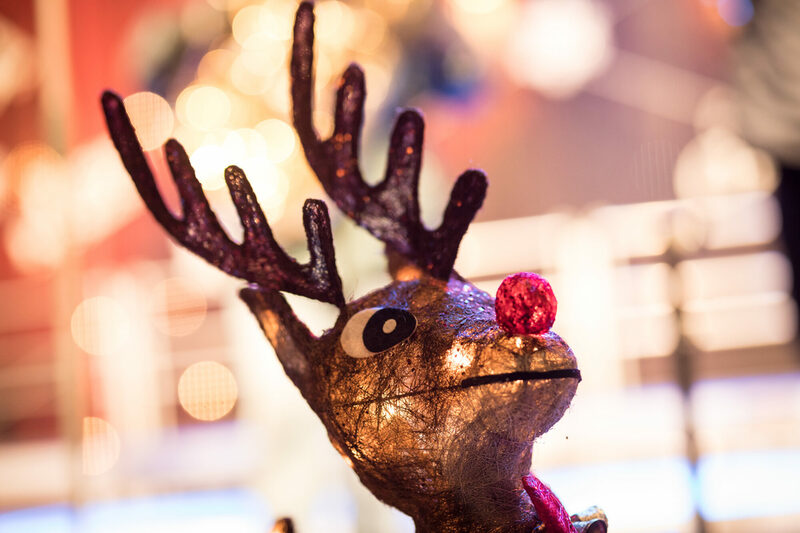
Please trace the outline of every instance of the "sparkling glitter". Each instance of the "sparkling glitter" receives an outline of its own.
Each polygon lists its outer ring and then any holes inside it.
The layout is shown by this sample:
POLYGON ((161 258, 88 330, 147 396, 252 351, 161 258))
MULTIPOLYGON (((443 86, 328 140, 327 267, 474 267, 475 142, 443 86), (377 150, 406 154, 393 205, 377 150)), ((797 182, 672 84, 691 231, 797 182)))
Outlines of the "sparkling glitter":
POLYGON ((518 273, 505 278, 498 289, 496 297, 495 308, 498 323, 507 333, 523 335, 537 335, 545 333, 551 328, 556 316, 557 302, 550 285, 544 278, 534 273, 518 273))

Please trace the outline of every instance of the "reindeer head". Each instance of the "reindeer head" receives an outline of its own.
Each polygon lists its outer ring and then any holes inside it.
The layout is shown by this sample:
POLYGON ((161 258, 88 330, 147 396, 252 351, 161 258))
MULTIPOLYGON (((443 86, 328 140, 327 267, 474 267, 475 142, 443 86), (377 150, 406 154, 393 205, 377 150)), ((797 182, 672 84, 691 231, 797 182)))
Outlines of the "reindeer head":
POLYGON ((172 139, 165 146, 167 160, 181 199, 183 217, 174 217, 163 202, 121 100, 111 92, 103 94, 103 105, 112 138, 139 192, 158 222, 181 244, 224 271, 250 282, 240 295, 255 314, 288 375, 327 428, 332 443, 376 496, 412 516, 420 530, 461 531, 480 523, 495 528, 507 523, 529 524, 535 513, 524 504, 520 479, 530 468, 532 441, 547 430, 564 414, 581 378, 570 348, 549 330, 539 335, 514 334, 498 326, 493 298, 461 278, 452 270, 460 240, 484 199, 487 183, 483 172, 469 169, 457 179, 440 227, 429 231, 421 222, 417 196, 424 123, 419 113, 408 109, 398 116, 392 135, 385 179, 374 187, 363 182, 359 168, 358 152, 365 92, 363 73, 353 64, 342 76, 337 96, 334 133, 322 142, 312 124, 313 6, 303 2, 297 13, 291 62, 293 118, 309 164, 339 208, 385 244, 394 280, 390 285, 347 304, 335 264, 329 216, 323 201, 307 200, 302 211, 311 261, 299 265, 279 247, 243 171, 231 165, 224 175, 245 232, 242 243, 235 243, 222 229, 204 195, 182 146, 172 139), (317 338, 300 322, 279 291, 286 291, 336 305, 341 313, 333 328, 317 338))

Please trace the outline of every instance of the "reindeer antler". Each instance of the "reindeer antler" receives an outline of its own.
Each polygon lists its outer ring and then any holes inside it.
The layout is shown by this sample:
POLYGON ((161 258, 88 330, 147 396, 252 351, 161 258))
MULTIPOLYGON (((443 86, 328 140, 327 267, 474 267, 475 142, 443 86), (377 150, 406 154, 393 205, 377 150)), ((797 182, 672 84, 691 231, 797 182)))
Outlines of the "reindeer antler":
POLYGON ((299 264, 277 244, 265 216, 243 171, 233 165, 225 170, 225 179, 244 230, 244 238, 241 244, 234 243, 221 226, 210 206, 183 147, 173 138, 164 145, 167 160, 181 200, 183 218, 177 218, 168 210, 160 194, 135 132, 120 97, 107 90, 102 97, 102 103, 111 137, 140 194, 154 217, 180 244, 228 274, 241 278, 265 288, 285 291, 344 307, 345 303, 340 279, 336 269, 329 213, 323 201, 308 199, 303 206, 303 219, 310 255, 309 264, 299 264))
POLYGON ((485 174, 478 170, 468 170, 460 176, 453 189, 440 228, 430 231, 421 222, 418 198, 418 185, 421 162, 424 122, 419 112, 411 109, 403 111, 397 119, 393 130, 384 181, 372 187, 363 181, 358 162, 359 141, 362 124, 365 93, 364 75, 358 65, 351 64, 341 78, 337 96, 334 131, 331 138, 321 141, 312 122, 314 16, 312 3, 304 2, 298 9, 295 23, 291 65, 291 90, 293 102, 293 120, 308 161, 327 193, 347 215, 387 245, 390 250, 402 254, 436 278, 449 279, 461 239, 484 199, 487 185, 485 174))

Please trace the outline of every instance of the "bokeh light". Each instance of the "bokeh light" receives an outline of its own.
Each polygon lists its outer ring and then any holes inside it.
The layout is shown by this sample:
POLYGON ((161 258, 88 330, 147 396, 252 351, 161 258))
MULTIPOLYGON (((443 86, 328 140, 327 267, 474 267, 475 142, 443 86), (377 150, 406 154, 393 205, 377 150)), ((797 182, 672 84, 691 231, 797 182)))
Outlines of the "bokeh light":
POLYGON ((586 0, 541 0, 524 4, 520 13, 517 27, 510 37, 507 59, 507 67, 512 77, 520 83, 531 87, 551 97, 566 98, 578 92, 585 84, 604 70, 609 63, 612 55, 612 36, 609 16, 600 4, 586 0))
POLYGON ((224 171, 228 164, 224 150, 220 147, 215 145, 204 145, 195 150, 190 157, 190 161, 195 170, 198 179, 205 190, 213 191, 219 189, 224 186, 224 171))
POLYGON ((271 161, 264 156, 260 156, 247 159, 241 165, 251 184, 258 200, 267 217, 273 222, 282 216, 284 209, 284 205, 288 192, 288 179, 271 161))
POLYGON ((82 470, 84 475, 93 476, 100 475, 112 469, 120 457, 121 443, 118 433, 112 425, 103 419, 95 417, 85 417, 83 421, 82 436, 82 470))
POLYGON ((124 224, 140 212, 141 204, 129 182, 129 178, 120 158, 110 139, 99 138, 72 151, 69 161, 71 203, 67 202, 65 206, 67 218, 71 221, 70 228, 73 240, 83 245, 94 243, 115 232, 124 224), (109 209, 109 205, 113 205, 113 209, 109 209))
POLYGON ((499 8, 508 2, 508 0, 453 0, 453 3, 459 8, 469 13, 480 14, 484 14, 489 13, 499 8))
POLYGON ((13 220, 8 223, 3 236, 5 247, 14 266, 25 272, 54 268, 62 261, 67 250, 67 242, 63 234, 63 227, 50 225, 43 219, 32 217, 28 218, 13 220))
POLYGON ((263 121, 257 124, 255 128, 263 137, 265 141, 266 156, 274 163, 279 163, 285 160, 291 156, 296 146, 296 136, 292 127, 284 121, 272 118, 263 121))
POLYGON ((224 126, 227 122, 231 114, 231 103, 227 94, 222 90, 213 86, 200 86, 186 89, 185 112, 187 121, 196 128, 205 131, 209 131, 224 126))
POLYGON ((205 54, 198 65, 197 72, 198 79, 205 80, 212 80, 218 82, 224 79, 237 55, 230 50, 224 49, 214 49, 205 54))
POLYGON ((165 143, 172 133, 174 126, 174 116, 171 108, 167 101, 159 95, 151 92, 137 92, 124 99, 125 108, 131 120, 143 149, 148 150, 158 149, 165 143))
POLYGON ((220 419, 232 410, 238 398, 238 390, 235 378, 232 373, 226 366, 214 361, 204 361, 193 364, 184 371, 179 380, 178 387, 178 398, 181 405, 186 412, 194 418, 203 421, 212 421, 220 419))
POLYGON ((685 198, 756 191, 773 191, 777 184, 777 178, 773 162, 765 153, 750 146, 730 130, 714 127, 703 132, 685 146, 681 152, 676 163, 674 173, 674 187, 678 197, 685 198))
POLYGON ((39 168, 44 169, 45 172, 61 164, 63 158, 51 147, 45 143, 33 141, 19 144, 9 152, 3 161, 2 165, 4 178, 13 190, 24 180, 24 176, 37 173, 39 168))
POLYGON ((197 330, 204 322, 207 312, 207 302, 204 294, 187 280, 179 278, 170 278, 158 283, 153 292, 153 305, 152 318, 156 327, 165 334, 176 337, 186 336, 197 330))
POLYGON ((64 199, 70 197, 70 192, 66 165, 62 157, 51 147, 42 142, 21 143, 12 150, 4 160, 2 173, 10 192, 5 200, 6 208, 17 216, 11 219, 5 229, 4 240, 10 257, 15 266, 25 271, 54 267, 63 259, 69 240, 64 199))
POLYGON ((243 8, 237 12, 232 21, 232 31, 234 39, 240 44, 244 44, 248 38, 259 33, 262 29, 262 17, 266 18, 268 14, 267 8, 261 5, 254 4, 243 8))
POLYGON ((124 307, 114 299, 106 296, 98 296, 85 299, 75 309, 72 315, 70 324, 72 336, 75 343, 86 352, 93 355, 104 356, 113 354, 129 337, 130 319, 124 307))
POLYGON ((351 8, 342 2, 336 1, 326 1, 318 4, 315 9, 316 20, 315 29, 315 35, 321 44, 328 45, 332 48, 339 48, 348 44, 354 30, 355 24, 355 19, 351 8))

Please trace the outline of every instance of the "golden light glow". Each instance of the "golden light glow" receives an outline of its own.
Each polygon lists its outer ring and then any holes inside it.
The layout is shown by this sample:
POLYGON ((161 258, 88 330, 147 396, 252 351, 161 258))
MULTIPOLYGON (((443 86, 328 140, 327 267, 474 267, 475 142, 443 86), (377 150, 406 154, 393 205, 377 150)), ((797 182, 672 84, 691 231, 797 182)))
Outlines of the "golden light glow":
POLYGON ((354 16, 351 8, 342 2, 333 0, 320 3, 315 8, 316 21, 315 30, 315 35, 321 44, 329 45, 332 48, 341 47, 347 45, 354 29, 355 23, 354 16))
POLYGON ((235 378, 230 370, 222 364, 211 361, 205 361, 196 363, 187 368, 181 376, 178 385, 178 395, 179 401, 184 410, 194 418, 203 421, 213 421, 222 418, 232 410, 238 398, 238 390, 235 378))
POLYGON ((366 0, 366 5, 373 9, 380 12, 390 20, 399 20, 407 16, 410 7, 414 0, 366 0))
POLYGON ((247 39, 253 35, 258 34, 262 29, 262 16, 269 16, 264 14, 269 12, 266 7, 259 5, 250 5, 238 11, 233 20, 232 25, 232 32, 235 40, 240 44, 244 44, 247 39))
POLYGON ((459 343, 455 343, 448 351, 446 355, 446 365, 449 370, 453 372, 461 372, 467 369, 471 365, 475 355, 474 351, 464 346, 459 343))
POLYGON ((60 155, 44 143, 23 143, 11 151, 4 161, 2 174, 9 191, 8 203, 12 201, 14 194, 17 201, 18 217, 9 221, 4 237, 10 258, 16 266, 24 270, 53 267, 61 261, 68 245, 67 206, 63 201, 70 196, 67 168, 60 155))
POLYGON ((369 97, 365 102, 365 109, 372 111, 376 111, 384 102, 388 95, 391 82, 391 73, 388 67, 376 58, 365 58, 360 61, 365 76, 369 81, 369 97))
POLYGON ((383 413, 386 419, 391 419, 397 412, 397 406, 393 401, 388 401, 384 403, 383 402, 382 407, 383 413))
POLYGON ((225 49, 214 49, 205 54, 198 65, 197 72, 198 79, 212 80, 217 81, 223 80, 233 64, 234 60, 237 56, 232 51, 225 49))
POLYGON ((246 67, 244 57, 240 55, 235 58, 232 64, 229 72, 231 82, 236 89, 247 95, 258 95, 267 91, 272 85, 273 81, 269 78, 253 72, 246 67))
POLYGON ((179 337, 188 335, 197 330, 204 321, 207 313, 207 304, 205 296, 193 285, 179 278, 170 278, 159 283, 154 290, 153 299, 153 312, 152 317, 157 328, 164 333, 171 336, 179 337))
POLYGON ((228 164, 224 150, 220 147, 215 145, 204 145, 195 150, 190 157, 190 161, 196 172, 196 176, 204 189, 210 191, 217 190, 224 186, 224 171, 228 164))
POLYGON ((222 127, 227 123, 231 113, 231 103, 226 93, 217 87, 209 86, 200 86, 191 89, 186 98, 185 107, 186 118, 189 124, 203 131, 208 131, 222 127))
POLYGON ((275 40, 271 36, 261 33, 250 36, 244 43, 240 56, 244 66, 252 73, 265 77, 270 77, 279 71, 283 71, 285 63, 288 58, 288 42, 275 40))
POLYGON ((119 458, 121 449, 120 437, 114 427, 103 419, 95 417, 85 417, 83 421, 82 438, 82 460, 83 466, 82 470, 84 475, 93 476, 102 474, 110 470, 115 465, 119 458))
POLYGON ((124 99, 125 108, 135 129, 143 150, 152 150, 160 148, 171 135, 174 127, 174 116, 171 108, 167 101, 159 95, 151 92, 137 92, 124 99))
POLYGON ((141 204, 131 192, 128 175, 110 138, 101 137, 72 150, 69 162, 70 175, 68 185, 72 201, 64 202, 65 218, 69 220, 72 241, 81 244, 94 243, 112 234, 139 212, 141 204))
POLYGON ((611 60, 611 29, 609 16, 600 4, 586 0, 540 0, 524 4, 518 19, 518 27, 511 36, 507 57, 508 71, 517 81, 552 97, 563 98, 575 94, 591 79, 604 70, 611 60))
POLYGON ((113 354, 128 338, 129 332, 129 318, 124 308, 114 299, 104 296, 99 296, 86 299, 77 306, 72 315, 70 324, 73 340, 79 347, 89 354, 101 356, 113 354))
POLYGON ((452 3, 457 7, 469 13, 478 14, 484 14, 489 13, 498 9, 508 2, 508 0, 452 0, 452 3))
POLYGON ((60 164, 62 160, 61 156, 51 147, 45 143, 37 142, 30 142, 20 144, 10 151, 3 161, 3 170, 4 178, 10 182, 12 190, 22 181, 25 174, 30 174, 37 166, 42 165, 49 168, 60 164))
POLYGON ((282 216, 284 209, 284 205, 288 192, 288 179, 271 161, 264 156, 248 158, 242 163, 241 167, 245 172, 252 186, 258 201, 269 220, 274 221, 282 216))
POLYGON ((377 13, 369 9, 361 9, 358 16, 360 23, 356 25, 352 41, 354 46, 361 53, 374 53, 384 41, 388 30, 386 21, 377 13))
POLYGON ((255 129, 260 133, 265 141, 266 156, 274 163, 278 163, 282 162, 291 156, 295 149, 297 143, 295 133, 292 127, 284 121, 272 118, 263 121, 258 124, 255 129))
POLYGON ((5 247, 13 264, 22 271, 34 271, 42 268, 49 269, 57 266, 63 258, 66 251, 66 242, 60 227, 54 227, 45 220, 34 217, 23 219, 13 220, 9 222, 4 233, 5 247))

